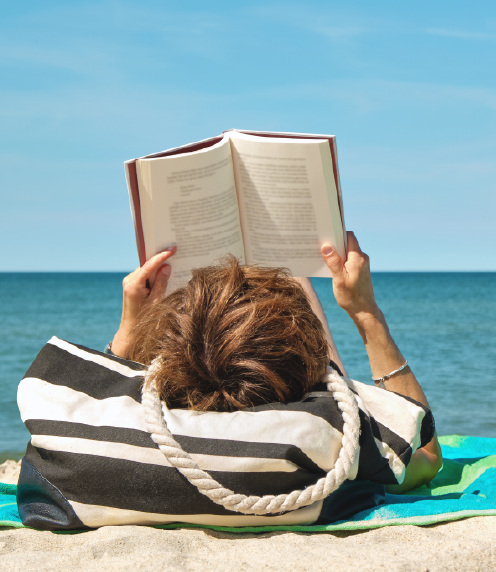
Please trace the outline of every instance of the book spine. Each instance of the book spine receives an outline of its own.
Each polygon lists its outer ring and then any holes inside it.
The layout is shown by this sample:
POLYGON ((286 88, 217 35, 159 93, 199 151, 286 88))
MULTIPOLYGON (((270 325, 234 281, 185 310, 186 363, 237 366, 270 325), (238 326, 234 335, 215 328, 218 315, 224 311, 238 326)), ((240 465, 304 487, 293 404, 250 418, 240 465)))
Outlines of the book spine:
POLYGON ((129 195, 131 212, 135 229, 137 247, 140 266, 143 266, 146 261, 146 251, 141 214, 141 210, 136 165, 136 160, 137 159, 125 162, 125 172, 129 195))
POLYGON ((182 155, 195 152, 201 150, 211 147, 221 141, 223 137, 222 136, 218 136, 202 140, 198 142, 185 145, 178 147, 172 148, 168 150, 152 154, 146 155, 140 159, 149 159, 158 158, 169 157, 181 154, 182 155))

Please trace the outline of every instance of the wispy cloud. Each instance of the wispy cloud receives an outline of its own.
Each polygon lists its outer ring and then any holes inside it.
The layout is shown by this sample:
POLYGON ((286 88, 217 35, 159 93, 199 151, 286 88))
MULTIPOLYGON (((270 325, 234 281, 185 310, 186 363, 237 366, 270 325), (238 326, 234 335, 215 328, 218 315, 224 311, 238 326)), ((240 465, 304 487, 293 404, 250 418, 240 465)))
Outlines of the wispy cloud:
POLYGON ((390 89, 394 94, 402 96, 409 101, 416 101, 420 103, 441 103, 444 105, 452 101, 465 101, 491 109, 496 110, 496 90, 487 88, 462 86, 458 85, 422 82, 394 81, 389 80, 376 82, 378 87, 385 91, 390 89))
POLYGON ((116 76, 126 68, 136 74, 151 67, 159 69, 189 54, 202 59, 213 58, 222 53, 223 42, 222 33, 230 21, 225 17, 219 18, 207 12, 174 11, 164 7, 154 9, 128 2, 118 2, 114 10, 111 3, 100 7, 85 3, 33 10, 26 18, 0 23, 0 68, 17 65, 73 72, 79 75, 104 76, 116 76), (60 23, 70 22, 69 27, 60 23))
POLYGON ((345 44, 352 43, 361 37, 368 36, 394 36, 403 35, 413 36, 426 34, 465 40, 496 40, 496 33, 456 28, 432 27, 421 27, 405 19, 399 19, 377 14, 369 10, 359 10, 337 9, 331 6, 317 8, 311 4, 291 3, 280 4, 276 2, 262 6, 254 6, 246 12, 268 21, 272 21, 318 34, 335 43, 345 44))
POLYGON ((265 5, 253 6, 247 10, 247 14, 267 23, 275 23, 279 26, 283 25, 287 30, 296 29, 302 30, 306 33, 318 35, 335 44, 349 45, 362 36, 374 30, 380 23, 372 18, 364 18, 355 13, 351 15, 348 11, 338 10, 332 7, 318 8, 309 4, 289 3, 281 4, 275 3, 265 5))
MULTIPOLYGON (((430 82, 393 80, 373 78, 343 79, 310 83, 298 83, 288 85, 258 89, 243 93, 247 97, 264 97, 269 99, 313 101, 318 102, 329 100, 341 101, 359 113, 367 114, 393 106, 402 106, 411 110, 417 107, 445 105, 452 103, 466 102, 491 109, 496 109, 496 89, 430 82)), ((239 93, 236 97, 243 97, 239 93)))
POLYGON ((496 34, 492 34, 483 32, 470 31, 455 29, 433 28, 425 28, 425 33, 432 35, 440 36, 458 39, 469 40, 488 40, 492 41, 496 40, 496 34))
POLYGON ((344 43, 344 44, 349 43, 369 32, 369 28, 362 26, 332 26, 317 24, 313 23, 310 27, 312 31, 317 33, 329 40, 333 42, 344 43))

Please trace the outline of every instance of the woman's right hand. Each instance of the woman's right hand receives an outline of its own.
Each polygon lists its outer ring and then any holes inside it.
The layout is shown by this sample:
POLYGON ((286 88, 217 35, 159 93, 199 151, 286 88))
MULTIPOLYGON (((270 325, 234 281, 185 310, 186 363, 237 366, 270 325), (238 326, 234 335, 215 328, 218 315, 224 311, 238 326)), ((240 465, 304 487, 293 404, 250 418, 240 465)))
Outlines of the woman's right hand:
POLYGON ((344 263, 335 249, 329 244, 324 244, 321 249, 323 257, 332 275, 334 296, 339 306, 345 310, 353 319, 368 315, 376 315, 379 310, 376 303, 371 278, 369 258, 361 249, 353 232, 347 231, 348 243, 348 257, 344 263))

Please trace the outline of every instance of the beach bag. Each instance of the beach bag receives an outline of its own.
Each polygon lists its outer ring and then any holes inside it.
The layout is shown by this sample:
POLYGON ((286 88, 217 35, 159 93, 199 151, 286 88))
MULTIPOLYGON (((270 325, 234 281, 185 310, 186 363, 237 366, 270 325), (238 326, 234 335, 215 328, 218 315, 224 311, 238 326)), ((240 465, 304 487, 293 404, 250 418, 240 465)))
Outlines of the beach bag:
POLYGON ((384 501, 384 485, 402 483, 411 454, 431 440, 435 431, 431 410, 411 399, 342 377, 331 367, 325 381, 298 402, 266 404, 234 412, 198 412, 185 409, 168 409, 145 382, 148 369, 143 365, 54 338, 44 346, 18 387, 18 401, 21 417, 32 436, 22 463, 17 492, 18 509, 24 525, 40 529, 67 530, 123 524, 155 525, 176 522, 223 526, 252 526, 327 523, 344 519, 359 511, 376 506, 384 501))

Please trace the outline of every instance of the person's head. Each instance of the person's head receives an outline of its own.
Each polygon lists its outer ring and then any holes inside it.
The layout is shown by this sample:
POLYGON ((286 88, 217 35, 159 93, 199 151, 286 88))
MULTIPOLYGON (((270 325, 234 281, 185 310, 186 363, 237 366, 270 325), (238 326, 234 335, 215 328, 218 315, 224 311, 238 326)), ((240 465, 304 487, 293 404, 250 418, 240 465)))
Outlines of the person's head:
POLYGON ((150 379, 170 408, 185 407, 196 410, 232 411, 265 403, 290 401, 299 399, 324 377, 329 360, 329 349, 321 322, 314 313, 303 289, 284 269, 240 265, 232 255, 219 265, 194 270, 192 277, 186 286, 173 292, 154 305, 141 319, 137 327, 130 358, 148 365, 156 358, 160 358, 160 365, 150 379))

